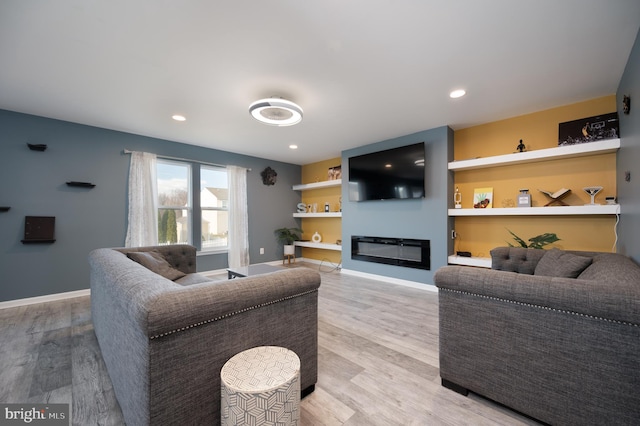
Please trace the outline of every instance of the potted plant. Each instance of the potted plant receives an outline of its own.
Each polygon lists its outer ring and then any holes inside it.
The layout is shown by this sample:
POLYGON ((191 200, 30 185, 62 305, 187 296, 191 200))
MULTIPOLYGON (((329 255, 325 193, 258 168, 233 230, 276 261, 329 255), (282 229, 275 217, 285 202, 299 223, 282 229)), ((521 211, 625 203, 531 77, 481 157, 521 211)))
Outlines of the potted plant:
POLYGON ((294 241, 301 239, 301 235, 304 231, 299 228, 280 228, 274 231, 277 237, 278 241, 284 245, 284 255, 295 255, 295 250, 294 241))
POLYGON ((527 244, 524 240, 508 229, 506 230, 512 235, 514 240, 518 243, 518 245, 514 245, 510 243, 506 243, 511 247, 520 247, 525 248, 542 249, 545 245, 551 244, 560 240, 555 233, 545 233, 534 237, 529 239, 530 244, 527 244))

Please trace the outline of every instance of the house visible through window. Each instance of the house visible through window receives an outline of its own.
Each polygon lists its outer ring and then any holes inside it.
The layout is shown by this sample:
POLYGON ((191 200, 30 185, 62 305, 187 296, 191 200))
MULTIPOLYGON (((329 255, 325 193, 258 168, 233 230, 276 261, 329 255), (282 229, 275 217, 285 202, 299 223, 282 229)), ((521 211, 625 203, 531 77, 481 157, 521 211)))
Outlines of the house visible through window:
POLYGON ((158 210, 158 243, 162 245, 179 243, 192 244, 202 251, 225 250, 228 246, 228 237, 229 215, 228 211, 229 195, 227 172, 226 168, 202 165, 201 164, 162 159, 158 158, 157 163, 158 210), (193 184, 192 175, 194 180, 199 176, 199 191, 195 190, 198 186, 193 184))

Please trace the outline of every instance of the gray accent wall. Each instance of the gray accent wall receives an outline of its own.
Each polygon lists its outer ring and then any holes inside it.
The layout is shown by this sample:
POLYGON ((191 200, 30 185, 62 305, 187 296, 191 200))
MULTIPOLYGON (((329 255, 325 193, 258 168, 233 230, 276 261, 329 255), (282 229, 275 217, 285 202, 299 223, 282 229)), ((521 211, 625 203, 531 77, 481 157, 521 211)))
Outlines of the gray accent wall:
POLYGON ((364 146, 342 152, 342 209, 342 264, 344 269, 433 285, 433 274, 438 268, 447 264, 447 255, 453 251, 453 244, 450 238, 451 221, 448 217, 447 210, 453 203, 453 175, 448 171, 447 163, 453 160, 453 132, 447 125, 439 128, 424 131, 364 146), (426 194, 425 199, 411 200, 392 200, 353 202, 349 201, 348 190, 348 159, 353 156, 394 148, 424 141, 426 154, 425 162, 426 194), (351 235, 423 239, 431 240, 431 270, 425 270, 375 263, 351 259, 351 235))
POLYGON ((636 262, 640 263, 640 31, 637 36, 616 94, 616 101, 620 125, 621 147, 617 155, 617 179, 618 201, 621 206, 621 216, 618 231, 619 238, 617 251, 633 258, 636 262), (629 95, 631 99, 630 115, 625 115, 622 111, 622 105, 623 95, 629 95), (625 176, 626 171, 630 172, 631 181, 625 182, 625 176))
MULTIPOLYGON (((0 212, 0 302, 85 289, 89 288, 87 254, 94 248, 123 246, 125 240, 127 220, 127 187, 130 156, 122 153, 124 149, 151 152, 162 155, 224 165, 231 164, 253 169, 248 174, 249 231, 251 264, 282 259, 282 250, 272 231, 283 226, 291 227, 300 225, 292 216, 301 195, 290 188, 301 181, 301 166, 190 145, 8 111, 0 110, 0 206, 12 207, 8 212, 0 212), (56 216, 55 244, 22 244, 25 216, 56 216), (264 186, 260 174, 269 165, 278 173, 276 186, 264 186), (92 182, 96 185, 93 189, 68 187, 66 181, 92 182), (47 144, 49 148, 43 152, 30 151, 26 143, 47 144), (265 255, 258 254, 261 247, 265 249, 265 255)), ((227 253, 198 256, 198 271, 226 268, 227 253)))

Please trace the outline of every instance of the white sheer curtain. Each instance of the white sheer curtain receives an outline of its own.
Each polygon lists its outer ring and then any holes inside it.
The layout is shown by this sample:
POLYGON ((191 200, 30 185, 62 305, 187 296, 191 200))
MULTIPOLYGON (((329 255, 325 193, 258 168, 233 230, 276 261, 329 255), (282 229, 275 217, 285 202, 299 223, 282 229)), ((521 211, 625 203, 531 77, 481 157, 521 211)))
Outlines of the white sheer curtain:
POLYGON ((125 243, 125 247, 133 247, 153 245, 158 244, 157 198, 156 155, 151 153, 137 152, 132 152, 129 173, 128 198, 128 225, 125 243))
POLYGON ((249 256, 248 227, 247 184, 247 169, 236 166, 227 166, 229 193, 229 204, 228 265, 230 268, 248 266, 250 261, 249 256))

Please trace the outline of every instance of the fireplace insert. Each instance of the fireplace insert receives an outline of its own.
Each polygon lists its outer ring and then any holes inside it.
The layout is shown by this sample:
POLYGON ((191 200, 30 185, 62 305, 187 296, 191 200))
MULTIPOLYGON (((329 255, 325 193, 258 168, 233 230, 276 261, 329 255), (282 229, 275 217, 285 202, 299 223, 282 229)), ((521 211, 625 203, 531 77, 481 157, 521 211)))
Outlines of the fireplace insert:
POLYGON ((351 259, 421 269, 430 270, 430 240, 413 239, 380 237, 362 236, 352 236, 351 239, 352 244, 351 259))

